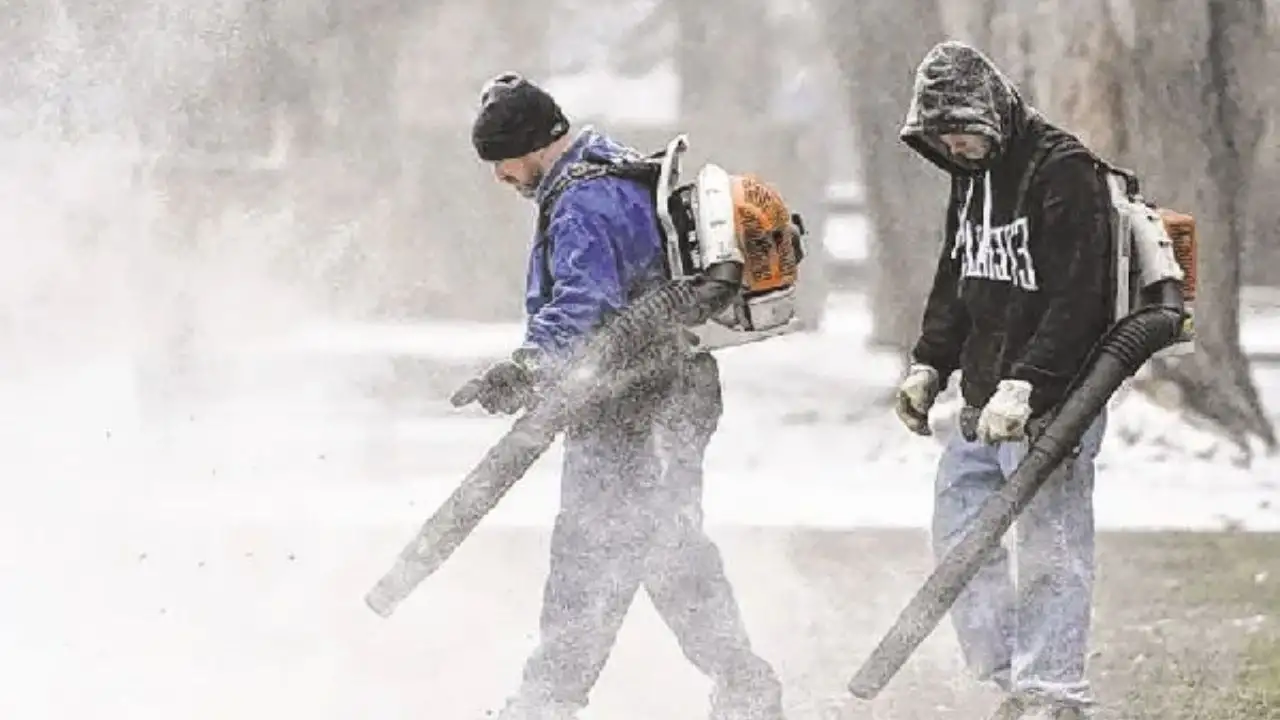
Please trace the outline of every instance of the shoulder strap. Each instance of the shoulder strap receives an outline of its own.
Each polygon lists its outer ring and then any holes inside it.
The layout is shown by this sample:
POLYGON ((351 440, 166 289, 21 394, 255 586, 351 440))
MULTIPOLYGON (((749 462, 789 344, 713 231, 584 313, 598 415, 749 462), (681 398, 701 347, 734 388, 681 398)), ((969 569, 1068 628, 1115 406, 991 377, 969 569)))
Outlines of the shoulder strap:
POLYGON ((539 210, 539 233, 545 230, 556 204, 565 191, 572 185, 582 181, 608 176, 616 177, 644 182, 656 182, 661 160, 665 153, 665 149, 646 156, 633 152, 619 157, 609 158, 586 152, 579 161, 569 165, 550 187, 540 203, 539 210))
POLYGON ((568 166, 562 174, 555 180, 539 203, 536 240, 541 249, 542 261, 542 292, 548 296, 554 283, 551 265, 552 259, 552 248, 551 239, 546 232, 554 209, 560 198, 570 186, 580 181, 609 175, 612 169, 610 165, 593 158, 588 158, 568 166))
POLYGON ((1102 158, 1090 150, 1090 155, 1093 159, 1096 165, 1103 171, 1120 176, 1124 179, 1126 187, 1126 194, 1132 198, 1139 197, 1141 192, 1140 183, 1136 174, 1132 171, 1118 166, 1102 158))
POLYGON ((1015 208, 1013 217, 1018 218, 1023 216, 1025 212, 1025 202, 1032 183, 1042 163, 1050 151, 1051 146, 1041 145, 1034 150, 1018 186, 1015 208))
POLYGON ((569 165, 556 179, 548 189, 539 204, 538 231, 541 235, 546 230, 555 207, 560 198, 569 187, 577 182, 611 175, 614 171, 612 164, 589 158, 569 165))
MULTIPOLYGON (((1125 181, 1127 194, 1132 197, 1140 195, 1140 183, 1135 173, 1131 171, 1120 167, 1104 159, 1087 146, 1083 146, 1083 151, 1092 161, 1099 170, 1121 176, 1125 181)), ((1036 174, 1049 151, 1049 147, 1039 147, 1035 151, 1022 178, 1019 186, 1015 211, 1015 218, 1022 215, 1027 194, 1036 174)))
POLYGON ((641 181, 656 180, 658 169, 657 161, 664 153, 660 151, 649 156, 632 155, 609 159, 586 153, 580 161, 570 164, 548 189, 539 204, 536 240, 541 245, 543 258, 542 269, 544 292, 549 292, 554 282, 551 269, 552 243, 546 232, 556 205, 568 188, 579 182, 604 177, 616 177, 641 181))
MULTIPOLYGON (((1020 183, 1015 208, 1015 217, 1023 216, 1027 194, 1038 170, 1054 145, 1042 142, 1035 148, 1020 183)), ((1139 184, 1135 173, 1118 167, 1100 157, 1096 152, 1077 137, 1071 136, 1081 149, 1093 162, 1098 170, 1119 175, 1125 179, 1127 192, 1131 196, 1136 196, 1139 192, 1139 184)), ((1029 113, 1044 122, 1044 115, 1033 109, 1029 113)))

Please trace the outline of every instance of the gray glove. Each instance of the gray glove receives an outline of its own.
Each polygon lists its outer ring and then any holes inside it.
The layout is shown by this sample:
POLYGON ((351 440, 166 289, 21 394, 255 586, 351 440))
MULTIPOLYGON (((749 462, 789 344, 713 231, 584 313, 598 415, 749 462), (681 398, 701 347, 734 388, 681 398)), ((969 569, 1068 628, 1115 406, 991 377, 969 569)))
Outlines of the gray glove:
POLYGON ((999 382, 996 392, 985 405, 978 419, 977 428, 977 440, 987 444, 1016 441, 1026 439, 1028 422, 1031 416, 1030 397, 1033 389, 1030 382, 1006 379, 999 382))
POLYGON ((495 363, 479 376, 468 381, 451 396, 450 401, 454 407, 463 407, 477 401, 488 413, 510 415, 533 405, 536 400, 536 358, 524 349, 514 352, 512 357, 495 363))
POLYGON ((911 431, 922 436, 931 436, 932 432, 929 426, 928 415, 940 391, 940 380, 938 370, 928 365, 913 363, 909 368, 905 377, 899 386, 895 403, 895 412, 902 423, 911 431))

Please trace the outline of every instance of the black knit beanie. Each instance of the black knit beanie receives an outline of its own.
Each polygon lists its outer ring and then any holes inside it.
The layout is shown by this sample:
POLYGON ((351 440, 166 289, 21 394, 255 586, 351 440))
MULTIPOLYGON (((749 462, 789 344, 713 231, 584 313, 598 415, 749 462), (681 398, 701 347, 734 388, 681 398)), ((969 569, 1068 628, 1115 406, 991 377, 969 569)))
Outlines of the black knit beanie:
POLYGON ((504 73, 490 80, 482 91, 480 108, 472 129, 472 141, 478 155, 484 161, 493 162, 520 157, 541 149, 568 133, 569 122, 552 96, 517 73, 504 73))

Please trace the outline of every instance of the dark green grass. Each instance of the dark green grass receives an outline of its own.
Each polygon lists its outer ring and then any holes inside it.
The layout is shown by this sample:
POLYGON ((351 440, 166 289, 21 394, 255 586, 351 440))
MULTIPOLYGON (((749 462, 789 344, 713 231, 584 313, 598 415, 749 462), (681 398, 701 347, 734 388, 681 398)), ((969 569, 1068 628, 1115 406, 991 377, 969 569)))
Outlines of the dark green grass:
POLYGON ((1106 536, 1100 549, 1101 571, 1093 672, 1100 689, 1127 718, 1266 720, 1280 717, 1280 534, 1119 534, 1106 536))
MULTIPOLYGON (((1104 533, 1099 536, 1099 569, 1090 675, 1102 705, 1101 718, 1121 720, 1280 720, 1280 534, 1206 533, 1104 533)), ((870 598, 857 588, 885 588, 895 614, 931 567, 922 532, 800 533, 790 537, 790 558, 826 595, 850 598, 850 602, 813 621, 827 630, 815 651, 830 647, 828 661, 854 669, 869 649, 865 620, 850 623, 847 637, 832 637, 870 598), (846 652, 842 646, 858 646, 857 652, 846 652)), ((923 647, 882 695, 880 710, 852 705, 840 718, 874 717, 887 706, 893 718, 983 718, 998 696, 938 670, 939 664, 923 647)), ((872 624, 884 628, 884 596, 872 624)), ((937 643, 938 634, 951 632, 944 625, 926 645, 937 643)))

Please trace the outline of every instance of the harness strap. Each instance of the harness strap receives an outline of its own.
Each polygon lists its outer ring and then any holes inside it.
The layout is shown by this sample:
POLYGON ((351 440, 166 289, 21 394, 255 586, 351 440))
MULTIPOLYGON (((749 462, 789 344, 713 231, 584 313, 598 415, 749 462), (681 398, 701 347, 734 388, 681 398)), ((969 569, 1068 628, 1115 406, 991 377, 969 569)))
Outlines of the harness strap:
POLYGON ((637 153, 611 159, 588 153, 584 154, 582 159, 569 165, 553 182, 540 202, 537 229, 536 242, 541 246, 542 262, 542 285, 544 296, 549 299, 554 280, 551 267, 552 240, 547 233, 552 214, 559 200, 572 185, 584 181, 606 177, 615 177, 640 181, 645 181, 656 177, 658 170, 657 162, 666 151, 660 151, 648 156, 642 156, 637 153))

